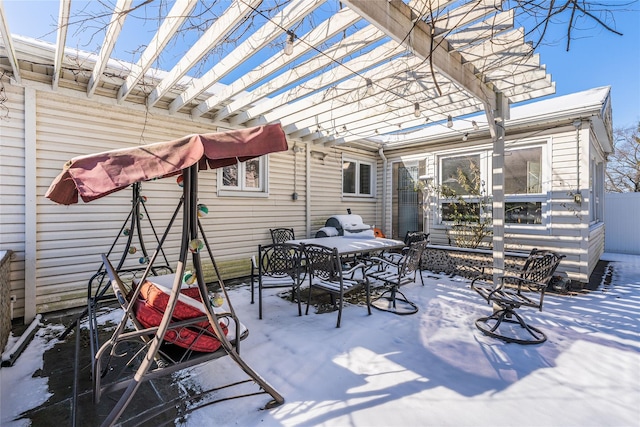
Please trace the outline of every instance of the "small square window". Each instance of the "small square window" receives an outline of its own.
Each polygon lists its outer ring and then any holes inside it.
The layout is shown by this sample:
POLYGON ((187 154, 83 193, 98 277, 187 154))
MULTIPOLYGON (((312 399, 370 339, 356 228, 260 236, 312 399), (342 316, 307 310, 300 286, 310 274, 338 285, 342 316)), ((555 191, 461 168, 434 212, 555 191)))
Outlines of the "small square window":
POLYGON ((225 196, 242 193, 248 193, 253 194, 266 192, 266 161, 264 156, 243 162, 239 162, 233 165, 227 166, 219 169, 218 175, 219 195, 225 196))
POLYGON ((343 174, 342 189, 343 187, 343 195, 356 196, 373 196, 374 169, 374 165, 371 163, 354 160, 349 160, 345 159, 342 164, 343 174))

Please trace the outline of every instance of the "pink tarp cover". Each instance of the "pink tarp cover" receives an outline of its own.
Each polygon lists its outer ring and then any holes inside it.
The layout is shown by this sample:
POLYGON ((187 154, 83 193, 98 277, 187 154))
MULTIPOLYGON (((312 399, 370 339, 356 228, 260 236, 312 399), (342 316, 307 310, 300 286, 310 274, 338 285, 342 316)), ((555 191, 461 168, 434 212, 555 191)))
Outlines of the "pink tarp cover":
POLYGON ((55 202, 66 205, 77 203, 79 194, 84 202, 89 202, 124 188, 136 182, 176 175, 182 170, 198 163, 200 170, 209 168, 213 169, 230 165, 273 152, 286 151, 288 147, 284 133, 279 123, 251 128, 199 135, 189 135, 176 140, 110 151, 74 158, 65 164, 64 170, 58 175, 49 188, 45 196, 55 202))

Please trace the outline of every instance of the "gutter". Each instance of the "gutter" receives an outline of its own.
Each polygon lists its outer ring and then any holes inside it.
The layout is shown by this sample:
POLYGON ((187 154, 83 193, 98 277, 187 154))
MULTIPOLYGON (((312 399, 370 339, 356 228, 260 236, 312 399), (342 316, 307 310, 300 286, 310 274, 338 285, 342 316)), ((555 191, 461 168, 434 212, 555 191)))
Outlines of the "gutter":
POLYGON ((388 160, 384 153, 384 148, 380 146, 378 152, 383 161, 382 195, 382 219, 381 230, 388 231, 386 227, 387 223, 386 211, 387 203, 387 180, 388 160))

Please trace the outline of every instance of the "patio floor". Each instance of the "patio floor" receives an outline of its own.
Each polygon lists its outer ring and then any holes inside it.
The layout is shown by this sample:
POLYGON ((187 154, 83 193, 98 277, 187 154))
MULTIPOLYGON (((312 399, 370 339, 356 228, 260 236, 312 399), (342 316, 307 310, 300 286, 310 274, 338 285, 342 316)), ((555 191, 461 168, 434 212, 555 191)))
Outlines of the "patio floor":
MULTIPOLYGON (((547 294, 543 313, 525 309, 521 312, 548 335, 547 342, 534 346, 511 345, 482 335, 472 321, 492 310, 470 288, 468 279, 423 272, 426 286, 408 285, 402 291, 421 308, 416 315, 400 316, 375 310, 369 317, 364 307, 346 306, 340 330, 335 328, 336 313, 314 313, 298 318, 296 305, 278 296, 278 289, 266 294, 263 320, 257 320, 257 305, 250 305, 250 287, 242 285, 231 290, 233 305, 250 331, 241 351, 243 358, 285 397, 285 404, 270 410, 260 410, 270 398, 264 395, 222 402, 182 416, 180 406, 166 415, 164 421, 171 425, 309 426, 322 425, 388 426, 403 425, 498 426, 517 425, 556 426, 640 426, 640 256, 605 254, 606 264, 599 288, 565 295, 547 294)), ((47 315, 39 332, 13 366, 0 369, 1 402, 0 425, 71 425, 71 401, 75 334, 70 334, 63 343, 56 339, 74 316, 67 313, 66 317, 47 315)), ((185 371, 140 390, 123 419, 131 419, 159 401, 245 377, 227 357, 185 371)), ((107 400, 97 407, 91 403, 90 380, 85 358, 80 374, 78 425, 96 425, 113 402, 107 400)), ((86 338, 81 334, 83 357, 88 357, 86 338)), ((117 311, 102 319, 117 319, 117 311)))

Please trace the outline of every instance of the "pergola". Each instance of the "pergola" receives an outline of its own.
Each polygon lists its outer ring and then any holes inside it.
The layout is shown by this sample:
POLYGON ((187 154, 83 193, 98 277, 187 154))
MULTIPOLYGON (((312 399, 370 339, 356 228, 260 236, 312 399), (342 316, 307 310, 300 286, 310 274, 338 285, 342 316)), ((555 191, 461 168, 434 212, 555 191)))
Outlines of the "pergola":
POLYGON ((508 105, 554 93, 555 86, 530 44, 525 41, 523 28, 514 28, 514 10, 503 10, 504 0, 293 0, 285 1, 237 0, 214 3, 203 26, 194 24, 192 20, 205 14, 195 12, 204 6, 196 0, 175 0, 158 21, 159 25, 134 65, 113 57, 116 44, 129 26, 140 25, 127 17, 154 2, 117 0, 104 29, 104 36, 98 54, 84 54, 68 46, 72 0, 60 0, 55 54, 34 42, 11 34, 10 21, 0 0, 0 30, 2 38, 0 65, 17 85, 27 79, 51 85, 52 91, 62 87, 85 91, 88 98, 98 95, 115 99, 119 104, 140 104, 155 111, 206 121, 227 130, 280 122, 288 139, 315 145, 347 145, 374 151, 405 146, 377 137, 406 132, 484 111, 493 141, 494 253, 498 269, 502 267, 503 239, 503 121, 508 115, 508 105), (180 53, 170 71, 153 68, 163 53, 175 55, 176 39, 194 39, 186 51, 180 53), (207 56, 216 51, 214 60, 207 56))

